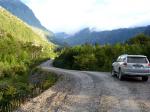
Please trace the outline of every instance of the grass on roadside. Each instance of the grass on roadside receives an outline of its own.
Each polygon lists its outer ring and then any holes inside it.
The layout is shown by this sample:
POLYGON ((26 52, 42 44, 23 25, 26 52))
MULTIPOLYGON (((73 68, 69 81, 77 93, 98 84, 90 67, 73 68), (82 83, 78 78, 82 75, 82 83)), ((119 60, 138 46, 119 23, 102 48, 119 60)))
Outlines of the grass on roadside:
POLYGON ((30 85, 35 85, 40 88, 40 89, 45 90, 52 86, 56 83, 59 78, 57 77, 59 76, 54 73, 47 71, 40 69, 42 68, 37 67, 32 71, 32 75, 31 75, 29 80, 31 80, 28 82, 32 84, 30 85))

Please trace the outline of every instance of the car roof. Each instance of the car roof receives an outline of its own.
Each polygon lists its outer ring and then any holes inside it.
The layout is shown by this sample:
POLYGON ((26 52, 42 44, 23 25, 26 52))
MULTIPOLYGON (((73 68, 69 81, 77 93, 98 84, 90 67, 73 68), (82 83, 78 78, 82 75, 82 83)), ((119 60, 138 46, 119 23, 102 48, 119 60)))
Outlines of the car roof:
POLYGON ((122 56, 129 57, 148 57, 144 55, 132 55, 124 54, 126 55, 121 55, 122 58, 122 56))
POLYGON ((141 55, 126 55, 129 57, 145 57, 147 56, 141 55))

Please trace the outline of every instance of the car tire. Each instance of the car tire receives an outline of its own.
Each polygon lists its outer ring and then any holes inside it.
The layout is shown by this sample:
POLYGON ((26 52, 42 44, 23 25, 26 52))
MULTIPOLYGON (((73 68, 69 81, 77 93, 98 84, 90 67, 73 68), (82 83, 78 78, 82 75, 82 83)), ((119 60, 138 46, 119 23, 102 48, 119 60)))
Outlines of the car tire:
POLYGON ((116 74, 114 70, 114 69, 113 67, 111 73, 112 77, 116 76, 116 74))
POLYGON ((143 76, 142 79, 142 81, 148 81, 148 76, 143 76))
POLYGON ((123 79, 123 77, 121 69, 119 69, 118 77, 121 82, 123 79))

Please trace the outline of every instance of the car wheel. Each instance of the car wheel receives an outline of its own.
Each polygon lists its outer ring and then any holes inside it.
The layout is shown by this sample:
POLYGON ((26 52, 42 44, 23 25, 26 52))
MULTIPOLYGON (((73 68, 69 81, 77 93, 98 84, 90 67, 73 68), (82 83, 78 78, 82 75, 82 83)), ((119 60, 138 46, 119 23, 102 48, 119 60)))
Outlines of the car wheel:
POLYGON ((123 77, 121 69, 120 68, 118 76, 119 80, 123 80, 123 77))
POLYGON ((142 79, 142 81, 148 81, 148 76, 143 76, 142 79))
POLYGON ((113 67, 112 70, 111 74, 113 77, 116 76, 114 69, 113 67))

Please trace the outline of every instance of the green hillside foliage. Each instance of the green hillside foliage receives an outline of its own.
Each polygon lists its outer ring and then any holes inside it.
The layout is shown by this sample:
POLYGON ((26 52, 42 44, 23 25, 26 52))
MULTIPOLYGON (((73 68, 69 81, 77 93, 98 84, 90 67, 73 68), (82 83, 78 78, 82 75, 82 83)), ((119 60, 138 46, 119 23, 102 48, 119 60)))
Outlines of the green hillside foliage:
POLYGON ((150 37, 143 35, 145 34, 140 34, 126 42, 127 43, 121 44, 120 43, 113 45, 103 45, 103 46, 96 44, 98 45, 93 45, 87 44, 79 46, 68 48, 63 49, 60 54, 60 56, 56 58, 53 64, 57 67, 69 69, 86 70, 106 71, 110 71, 111 69, 112 62, 117 59, 118 56, 124 54, 140 54, 147 55, 150 60, 150 37))
POLYGON ((35 33, 39 35, 41 35, 39 36, 43 38, 41 39, 47 40, 50 44, 54 45, 52 42, 53 37, 54 39, 54 34, 50 31, 46 31, 32 26, 30 26, 35 33))
POLYGON ((143 34, 140 34, 135 37, 137 38, 132 38, 126 42, 130 45, 131 43, 131 45, 134 44, 148 45, 150 41, 150 38, 147 37, 150 37, 143 34))
POLYGON ((51 57, 54 57, 55 55, 53 52, 54 46, 41 38, 40 36, 35 33, 24 23, 19 19, 12 15, 8 12, 2 8, 0 8, 0 106, 12 103, 13 97, 22 94, 30 94, 31 89, 30 85, 28 81, 29 74, 31 70, 34 66, 47 59, 51 57))

